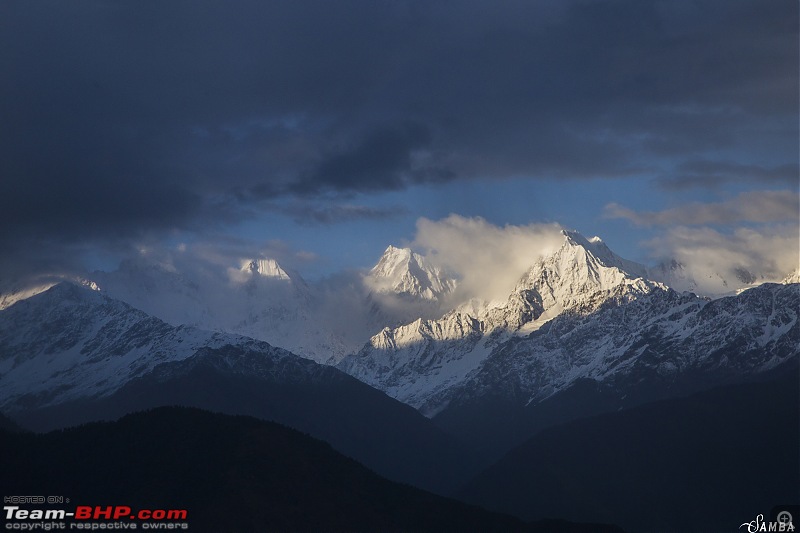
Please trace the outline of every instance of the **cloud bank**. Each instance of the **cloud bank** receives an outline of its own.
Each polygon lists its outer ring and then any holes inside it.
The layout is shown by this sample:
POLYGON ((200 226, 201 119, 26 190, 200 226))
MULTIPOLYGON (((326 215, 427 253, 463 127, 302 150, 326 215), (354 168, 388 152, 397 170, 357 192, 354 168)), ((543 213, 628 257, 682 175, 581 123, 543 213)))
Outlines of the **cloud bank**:
POLYGON ((287 199, 313 201, 320 224, 382 215, 369 206, 360 210, 336 208, 349 197, 464 180, 492 180, 523 176, 533 179, 591 179, 599 177, 639 178, 664 173, 715 181, 719 175, 752 184, 765 175, 784 181, 797 158, 798 4, 793 1, 746 0, 671 2, 557 0, 514 2, 400 0, 391 2, 302 0, 290 2, 183 0, 160 2, 30 0, 0 6, 0 160, 0 247, 4 249, 0 274, 25 261, 28 267, 74 261, 75 250, 87 246, 108 249, 179 230, 201 234, 273 208, 287 199), (711 154, 734 154, 718 165, 702 164, 711 154))
POLYGON ((645 243, 652 251, 654 257, 671 257, 683 264, 687 273, 698 284, 696 289, 700 294, 715 295, 729 293, 754 283, 779 282, 798 268, 800 257, 800 233, 796 224, 753 228, 737 228, 731 233, 724 233, 711 228, 698 228, 680 227, 672 228, 663 235, 645 243))
POLYGON ((542 256, 555 251, 564 242, 559 224, 533 224, 522 226, 509 225, 497 226, 479 217, 470 218, 452 214, 446 218, 438 221, 422 218, 418 220, 416 235, 411 247, 423 251, 430 260, 460 275, 460 284, 456 293, 457 299, 463 301, 470 298, 504 301, 524 273, 542 256))
POLYGON ((679 191, 696 188, 717 189, 734 184, 749 183, 755 183, 792 186, 796 186, 800 168, 797 163, 789 163, 773 166, 737 163, 732 161, 698 160, 690 160, 679 164, 672 175, 660 177, 657 182, 664 190, 679 191))
POLYGON ((795 190, 776 191, 749 191, 719 202, 696 202, 660 211, 639 211, 616 204, 608 204, 605 209, 605 217, 626 219, 639 226, 658 228, 659 235, 645 242, 653 258, 668 263, 675 259, 684 266, 685 280, 675 280, 675 288, 696 290, 702 294, 715 295, 729 293, 754 283, 779 282, 800 266, 800 198, 795 190))
POLYGON ((746 222, 755 222, 759 223, 797 220, 800 210, 800 198, 795 191, 783 190, 785 191, 753 191, 741 193, 737 197, 720 202, 708 203, 693 202, 686 205, 657 212, 638 212, 615 203, 605 206, 605 217, 610 218, 620 218, 629 220, 635 224, 642 226, 691 225, 728 224, 746 222))

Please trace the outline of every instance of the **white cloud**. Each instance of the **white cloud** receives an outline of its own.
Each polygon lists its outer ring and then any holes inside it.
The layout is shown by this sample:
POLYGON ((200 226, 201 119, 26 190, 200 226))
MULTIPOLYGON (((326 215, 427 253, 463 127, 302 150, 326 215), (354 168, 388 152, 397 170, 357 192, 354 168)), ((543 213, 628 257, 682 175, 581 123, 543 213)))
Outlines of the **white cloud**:
POLYGON ((795 191, 783 190, 781 191, 751 191, 742 193, 735 197, 721 202, 705 203, 695 202, 662 211, 638 212, 615 203, 606 205, 604 215, 608 218, 623 218, 641 226, 727 224, 743 222, 754 222, 761 223, 797 220, 800 209, 800 199, 795 191))
POLYGON ((660 235, 644 243, 651 251, 651 256, 658 260, 676 260, 683 264, 685 277, 680 280, 667 280, 679 284, 685 282, 686 287, 704 294, 714 295, 729 293, 754 283, 778 281, 797 269, 800 258, 800 229, 798 225, 800 214, 800 196, 793 190, 769 191, 764 190, 745 192, 723 201, 703 203, 695 202, 660 211, 638 211, 616 204, 608 204, 605 209, 605 218, 624 218, 640 226, 659 226, 663 228, 660 235))
POLYGON ((468 218, 453 214, 437 222, 421 217, 417 222, 417 232, 412 247, 425 252, 430 260, 459 274, 461 278, 457 294, 462 298, 476 297, 488 300, 504 300, 510 293, 519 279, 536 260, 545 254, 554 252, 562 243, 561 227, 557 224, 533 224, 522 226, 508 225, 501 227, 494 225, 479 217, 468 218))
POLYGON ((688 273, 697 282, 697 291, 704 294, 719 294, 733 291, 750 284, 747 279, 751 273, 755 282, 779 282, 788 274, 797 269, 800 258, 800 235, 796 224, 768 225, 756 228, 737 228, 731 233, 724 233, 708 227, 694 228, 683 226, 671 228, 662 236, 644 243, 653 251, 653 255, 662 258, 674 258, 683 264, 688 273))

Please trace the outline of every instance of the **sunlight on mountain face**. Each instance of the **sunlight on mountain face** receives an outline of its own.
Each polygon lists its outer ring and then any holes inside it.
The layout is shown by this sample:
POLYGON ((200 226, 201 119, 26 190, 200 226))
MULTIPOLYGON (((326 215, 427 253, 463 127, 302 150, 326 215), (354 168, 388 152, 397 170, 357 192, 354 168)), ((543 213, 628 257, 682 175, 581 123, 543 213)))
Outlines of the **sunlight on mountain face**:
POLYGON ((524 272, 540 258, 553 252, 562 244, 561 226, 554 224, 533 224, 525 226, 506 225, 500 228, 480 218, 466 218, 455 214, 435 222, 424 218, 418 220, 414 245, 425 251, 430 260, 451 270, 459 277, 459 285, 455 292, 453 304, 457 305, 473 298, 491 301, 505 299, 524 272))

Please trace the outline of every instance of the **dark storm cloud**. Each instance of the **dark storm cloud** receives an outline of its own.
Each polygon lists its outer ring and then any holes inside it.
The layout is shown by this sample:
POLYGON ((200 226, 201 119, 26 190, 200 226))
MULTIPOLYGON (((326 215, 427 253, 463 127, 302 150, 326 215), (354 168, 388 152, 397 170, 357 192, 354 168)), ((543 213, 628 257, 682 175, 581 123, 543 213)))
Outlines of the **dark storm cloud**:
MULTIPOLYGON (((411 124, 400 128, 392 129, 385 128, 372 132, 356 146, 325 158, 308 178, 297 183, 292 190, 301 194, 328 189, 353 190, 399 189, 416 180, 412 167, 412 152, 430 145, 431 139, 430 132, 423 125, 411 124)), ((427 179, 423 174, 421 180, 427 179)))
POLYGON ((324 205, 301 203, 294 203, 287 206, 277 206, 273 208, 289 215, 299 224, 304 225, 330 224, 360 220, 381 220, 396 217, 407 212, 405 208, 400 207, 378 208, 361 205, 344 204, 324 205))
POLYGON ((712 189, 742 182, 759 182, 766 186, 782 186, 797 187, 800 174, 800 166, 796 163, 792 163, 769 167, 758 165, 733 163, 726 161, 692 160, 678 165, 675 175, 660 177, 658 181, 663 188, 673 190, 679 190, 695 188, 705 188, 712 189))
MULTIPOLYGON (((798 6, 794 0, 670 2, 616 1, 465 2, 427 1, 170 1, 7 1, 0 5, 0 181, 1 244, 14 251, 30 242, 80 243, 90 239, 113 243, 175 228, 194 229, 235 220, 288 198, 314 201, 457 179, 491 179, 515 176, 570 178, 636 175, 707 158, 707 150, 738 153, 738 164, 777 168, 797 160, 798 6)), ((690 169, 675 176, 713 175, 690 169)))

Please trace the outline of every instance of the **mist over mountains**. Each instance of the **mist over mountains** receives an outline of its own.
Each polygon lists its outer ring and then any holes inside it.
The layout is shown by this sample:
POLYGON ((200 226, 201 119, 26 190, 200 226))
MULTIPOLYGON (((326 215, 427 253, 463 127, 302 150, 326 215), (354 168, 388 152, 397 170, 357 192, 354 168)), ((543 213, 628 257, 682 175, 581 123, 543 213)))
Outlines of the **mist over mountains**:
MULTIPOLYGON (((324 364, 331 364, 431 417, 446 409, 456 397, 462 403, 483 389, 494 395, 515 383, 514 396, 527 406, 541 402, 583 379, 607 383, 646 365, 665 381, 702 368, 709 384, 713 373, 748 375, 776 367, 796 353, 798 295, 793 285, 763 285, 714 300, 691 292, 677 292, 663 282, 651 280, 653 272, 665 273, 618 257, 598 236, 588 239, 576 232, 538 227, 514 235, 511 241, 544 246, 521 254, 533 258, 523 271, 512 276, 514 257, 494 271, 483 272, 484 278, 504 278, 480 292, 470 287, 476 270, 449 270, 446 247, 427 258, 407 248, 388 247, 371 270, 310 283, 272 259, 249 259, 224 269, 209 261, 148 261, 146 257, 124 262, 117 271, 90 273, 75 286, 60 284, 41 294, 59 278, 4 294, 4 356, 7 375, 6 400, 24 392, 56 396, 38 401, 39 405, 71 399, 73 387, 83 387, 82 396, 105 395, 165 360, 182 360, 202 347, 214 348, 255 339, 324 364), (47 356, 50 379, 29 379, 43 368, 37 353, 47 356), (491 297, 509 278, 516 280, 504 298, 491 297), (83 376, 113 374, 95 384, 87 384, 83 376), (97 367, 77 375, 82 357, 97 367), (101 357, 110 352, 124 357, 101 357)), ((681 267, 673 261, 672 275, 681 267)))
MULTIPOLYGON (((235 333, 263 340, 323 363, 337 363, 345 356, 359 351, 369 339, 386 327, 393 328, 413 323, 416 319, 435 320, 452 311, 466 312, 475 318, 489 308, 503 307, 533 265, 558 251, 568 234, 582 242, 581 246, 630 278, 659 282, 679 291, 690 290, 701 296, 718 297, 769 281, 780 282, 798 272, 787 267, 778 277, 734 266, 711 275, 715 284, 711 293, 700 289, 709 287, 706 279, 698 279, 690 268, 674 259, 649 268, 617 257, 598 237, 589 239, 553 224, 537 224, 499 228, 478 219, 467 219, 454 215, 440 222, 421 220, 419 233, 412 245, 428 252, 424 255, 411 248, 388 247, 371 270, 343 272, 311 282, 269 257, 240 257, 236 259, 182 246, 174 250, 144 251, 122 262, 115 271, 41 276, 0 282, 0 310, 66 279, 94 288, 174 325, 190 325, 205 329, 235 333)), ((544 318, 552 317, 563 309, 556 307, 547 310, 544 318)))

